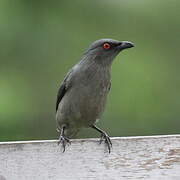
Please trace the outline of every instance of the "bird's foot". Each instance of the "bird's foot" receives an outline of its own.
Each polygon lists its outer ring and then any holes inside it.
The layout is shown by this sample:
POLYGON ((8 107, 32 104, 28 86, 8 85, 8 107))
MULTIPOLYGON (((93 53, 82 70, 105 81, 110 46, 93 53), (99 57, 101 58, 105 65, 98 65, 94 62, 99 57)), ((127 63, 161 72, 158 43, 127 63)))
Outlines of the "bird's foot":
POLYGON ((110 138, 106 132, 102 132, 101 135, 101 137, 99 143, 101 144, 103 140, 104 140, 108 147, 109 154, 111 152, 112 144, 111 140, 110 139, 110 138))
POLYGON ((70 140, 66 137, 61 135, 59 138, 58 145, 61 143, 63 148, 63 152, 65 152, 65 149, 67 144, 71 144, 70 140))

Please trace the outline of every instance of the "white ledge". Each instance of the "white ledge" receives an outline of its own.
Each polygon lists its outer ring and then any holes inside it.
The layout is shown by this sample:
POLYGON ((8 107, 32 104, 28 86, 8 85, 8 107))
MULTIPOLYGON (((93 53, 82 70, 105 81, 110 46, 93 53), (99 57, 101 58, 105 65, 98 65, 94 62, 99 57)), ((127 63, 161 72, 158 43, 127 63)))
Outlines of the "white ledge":
POLYGON ((180 180, 180 135, 160 135, 158 136, 118 137, 111 138, 113 144, 113 148, 111 154, 109 154, 107 148, 103 143, 99 146, 98 139, 75 139, 71 140, 71 145, 67 147, 65 153, 62 153, 62 147, 57 145, 57 140, 46 140, 24 141, 20 141, 0 142, 0 180, 43 180, 49 179, 56 180, 82 180, 86 179, 97 180, 125 180, 130 179, 134 180, 138 179, 163 180, 180 180))

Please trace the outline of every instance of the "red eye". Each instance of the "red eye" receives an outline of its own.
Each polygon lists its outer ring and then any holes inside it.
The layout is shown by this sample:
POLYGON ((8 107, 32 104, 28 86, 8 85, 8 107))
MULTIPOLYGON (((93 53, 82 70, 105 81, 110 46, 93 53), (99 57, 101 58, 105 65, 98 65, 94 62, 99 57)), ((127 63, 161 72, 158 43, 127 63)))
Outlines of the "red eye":
POLYGON ((111 49, 109 48, 111 47, 109 43, 104 43, 103 46, 103 48, 107 50, 107 49, 111 49))

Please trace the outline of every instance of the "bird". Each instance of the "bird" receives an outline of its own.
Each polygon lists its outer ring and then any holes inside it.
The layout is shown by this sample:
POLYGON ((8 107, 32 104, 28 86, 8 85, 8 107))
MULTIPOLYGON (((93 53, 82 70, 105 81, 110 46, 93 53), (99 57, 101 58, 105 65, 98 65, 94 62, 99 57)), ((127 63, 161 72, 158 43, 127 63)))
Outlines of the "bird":
POLYGON ((61 144, 63 148, 63 152, 65 152, 66 145, 71 143, 70 138, 75 137, 81 128, 92 128, 98 131, 101 135, 100 140, 101 144, 103 140, 107 146, 109 153, 111 152, 112 144, 109 135, 103 130, 96 126, 96 122, 100 119, 105 108, 107 96, 110 90, 111 86, 111 67, 112 63, 115 58, 122 50, 134 47, 134 45, 132 42, 124 41, 120 41, 106 38, 94 41, 84 53, 80 61, 70 69, 61 84, 57 94, 56 107, 56 115, 57 131, 60 133, 58 141, 58 144, 61 144))

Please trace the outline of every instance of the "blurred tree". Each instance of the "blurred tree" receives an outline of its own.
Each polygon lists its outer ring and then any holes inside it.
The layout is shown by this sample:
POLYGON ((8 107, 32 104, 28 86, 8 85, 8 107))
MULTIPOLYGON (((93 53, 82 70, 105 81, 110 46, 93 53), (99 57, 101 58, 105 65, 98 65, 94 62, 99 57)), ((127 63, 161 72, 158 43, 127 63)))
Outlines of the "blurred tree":
MULTIPOLYGON (((100 124, 104 129, 108 129, 112 136, 142 135, 180 133, 180 114, 179 110, 180 104, 180 86, 179 79, 180 73, 179 69, 180 65, 178 47, 180 43, 179 37, 180 33, 179 9, 180 1, 176 0, 142 1, 143 0, 130 1, 118 0, 108 1, 85 1, 81 0, 75 1, 34 1, 18 0, 14 1, 2 0, 0 3, 0 118, 0 140, 45 139, 56 138, 55 123, 55 102, 57 90, 60 83, 66 73, 80 58, 83 52, 93 40, 104 38, 112 38, 120 40, 129 40, 135 43, 136 47, 127 53, 123 52, 116 60, 112 68, 112 88, 110 93, 107 107, 100 124)), ((90 130, 86 131, 82 131, 79 137, 90 137, 95 136, 94 131, 90 130)))

